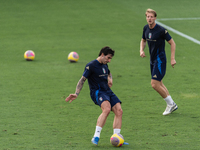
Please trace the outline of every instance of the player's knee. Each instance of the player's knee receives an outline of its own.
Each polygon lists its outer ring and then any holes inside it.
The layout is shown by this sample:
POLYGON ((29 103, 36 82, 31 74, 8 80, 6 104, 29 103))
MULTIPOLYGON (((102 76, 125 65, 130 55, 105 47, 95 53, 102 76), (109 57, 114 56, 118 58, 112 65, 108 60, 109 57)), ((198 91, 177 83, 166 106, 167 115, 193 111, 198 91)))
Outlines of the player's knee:
POLYGON ((118 108, 115 114, 118 116, 122 116, 123 115, 123 111, 120 107, 119 110, 118 108))
POLYGON ((119 115, 122 116, 123 114, 123 110, 121 109, 119 109, 119 115))
POLYGON ((105 107, 103 110, 103 112, 107 114, 108 115, 110 113, 111 109, 110 107, 105 107))
POLYGON ((152 88, 157 89, 157 84, 153 82, 151 82, 151 84, 152 88))
POLYGON ((151 83, 152 88, 156 89, 154 88, 157 86, 153 83, 151 83))

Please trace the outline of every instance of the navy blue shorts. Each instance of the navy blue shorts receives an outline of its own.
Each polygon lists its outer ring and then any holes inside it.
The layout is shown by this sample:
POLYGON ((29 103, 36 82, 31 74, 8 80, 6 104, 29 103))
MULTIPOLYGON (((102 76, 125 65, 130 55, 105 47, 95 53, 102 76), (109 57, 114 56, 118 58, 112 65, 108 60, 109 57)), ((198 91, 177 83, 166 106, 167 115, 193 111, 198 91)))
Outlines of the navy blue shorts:
POLYGON ((115 104, 120 103, 122 102, 119 100, 119 99, 111 90, 107 91, 102 91, 98 90, 92 94, 91 93, 91 97, 93 101, 95 104, 100 106, 101 107, 102 102, 106 101, 106 100, 110 102, 111 106, 111 109, 115 104))
POLYGON ((165 75, 166 71, 166 62, 161 62, 157 61, 153 64, 150 64, 151 72, 151 79, 152 79, 156 80, 161 81, 165 75))

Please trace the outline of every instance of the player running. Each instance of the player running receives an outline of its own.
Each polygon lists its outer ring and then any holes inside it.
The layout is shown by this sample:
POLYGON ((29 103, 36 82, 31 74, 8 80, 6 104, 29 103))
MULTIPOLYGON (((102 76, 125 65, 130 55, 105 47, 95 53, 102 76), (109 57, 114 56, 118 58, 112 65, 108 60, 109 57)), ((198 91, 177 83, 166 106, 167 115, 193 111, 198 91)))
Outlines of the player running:
POLYGON ((167 104, 167 106, 164 112, 163 111, 163 115, 167 115, 178 109, 178 107, 175 102, 174 102, 167 89, 163 83, 162 80, 165 74, 166 70, 166 65, 167 59, 166 61, 165 46, 165 39, 171 46, 171 65, 173 68, 176 63, 175 58, 175 48, 176 46, 174 41, 166 29, 159 25, 155 23, 156 18, 157 14, 154 10, 150 9, 147 9, 146 14, 145 12, 147 22, 148 24, 144 26, 143 31, 142 39, 140 43, 140 54, 141 58, 146 57, 144 50, 147 41, 149 47, 150 59, 151 79, 151 86, 163 97, 167 104))

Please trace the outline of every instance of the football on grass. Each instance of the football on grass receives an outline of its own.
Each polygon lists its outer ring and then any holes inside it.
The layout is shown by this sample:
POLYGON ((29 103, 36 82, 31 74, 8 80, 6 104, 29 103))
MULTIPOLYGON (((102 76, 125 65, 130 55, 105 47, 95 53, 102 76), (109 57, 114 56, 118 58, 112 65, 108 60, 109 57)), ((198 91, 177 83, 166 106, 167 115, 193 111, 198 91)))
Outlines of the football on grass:
POLYGON ((112 135, 110 139, 110 142, 113 146, 118 147, 122 146, 124 142, 124 139, 122 135, 118 133, 119 134, 116 133, 112 135))
POLYGON ((68 60, 71 62, 77 62, 79 60, 79 56, 77 52, 70 52, 68 56, 68 60))
POLYGON ((24 58, 28 61, 30 61, 34 60, 35 56, 35 53, 31 50, 27 50, 24 54, 24 58))

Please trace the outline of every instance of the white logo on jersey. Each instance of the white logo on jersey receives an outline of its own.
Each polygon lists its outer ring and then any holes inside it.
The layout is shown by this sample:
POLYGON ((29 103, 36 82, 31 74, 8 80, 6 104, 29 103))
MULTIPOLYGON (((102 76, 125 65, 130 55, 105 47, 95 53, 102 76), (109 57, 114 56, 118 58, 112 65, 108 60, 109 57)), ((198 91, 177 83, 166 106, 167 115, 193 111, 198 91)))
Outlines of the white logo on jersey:
POLYGON ((106 73, 106 71, 103 67, 102 69, 104 74, 106 73))
POLYGON ((149 39, 151 39, 152 35, 152 33, 149 33, 149 39))
POLYGON ((102 101, 103 99, 104 98, 100 97, 99 100, 102 101))

